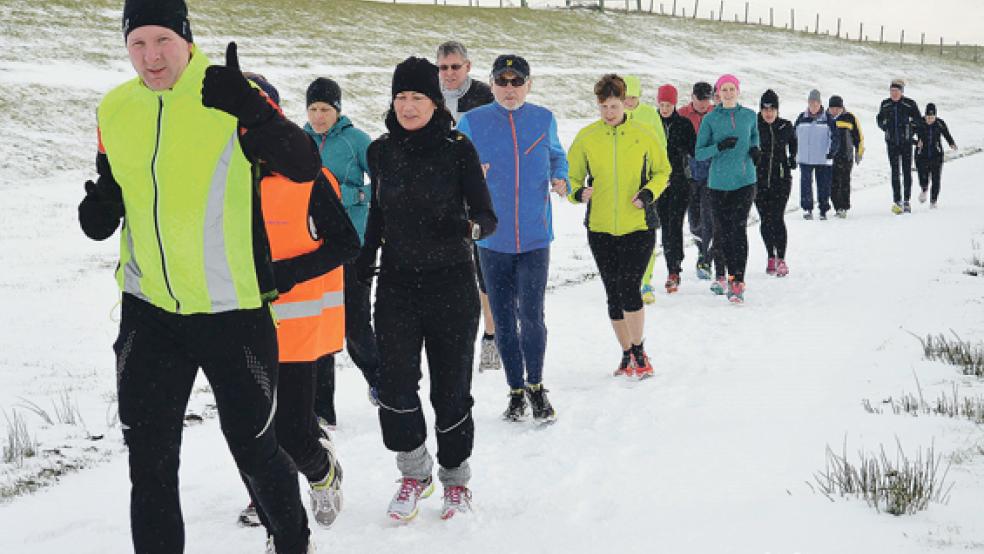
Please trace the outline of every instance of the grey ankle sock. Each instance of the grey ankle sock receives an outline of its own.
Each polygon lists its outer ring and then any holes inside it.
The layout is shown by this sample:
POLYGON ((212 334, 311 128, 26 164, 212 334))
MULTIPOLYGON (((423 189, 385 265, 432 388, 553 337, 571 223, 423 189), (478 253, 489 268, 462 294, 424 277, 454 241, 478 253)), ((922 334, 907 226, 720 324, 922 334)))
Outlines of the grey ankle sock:
POLYGON ((397 461, 397 466, 403 477, 421 480, 429 478, 432 474, 433 460, 427 451, 426 446, 423 444, 412 451, 406 452, 398 452, 396 457, 397 461))
POLYGON ((440 467, 438 471, 438 478, 445 487, 456 486, 466 486, 470 480, 471 474, 470 466, 467 460, 456 468, 448 468, 440 467))

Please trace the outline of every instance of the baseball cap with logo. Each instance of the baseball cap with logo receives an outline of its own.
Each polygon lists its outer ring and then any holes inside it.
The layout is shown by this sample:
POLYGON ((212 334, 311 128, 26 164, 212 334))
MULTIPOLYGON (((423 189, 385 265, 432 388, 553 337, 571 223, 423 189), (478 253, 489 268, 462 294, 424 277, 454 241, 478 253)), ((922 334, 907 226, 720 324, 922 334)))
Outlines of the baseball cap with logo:
POLYGON ((515 73, 519 76, 526 78, 530 77, 530 67, 528 63, 523 57, 511 54, 506 55, 501 55, 497 57, 493 64, 492 71, 492 77, 495 78, 507 72, 511 72, 515 73))

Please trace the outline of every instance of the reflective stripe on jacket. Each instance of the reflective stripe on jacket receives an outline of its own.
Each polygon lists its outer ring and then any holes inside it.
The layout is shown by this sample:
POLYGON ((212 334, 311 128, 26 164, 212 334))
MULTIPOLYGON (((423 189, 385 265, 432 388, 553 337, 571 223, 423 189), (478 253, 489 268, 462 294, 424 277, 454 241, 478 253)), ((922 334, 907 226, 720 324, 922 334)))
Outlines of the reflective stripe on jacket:
POLYGON ((120 289, 169 312, 182 314, 211 313, 260 307, 266 296, 259 290, 253 240, 254 194, 252 166, 240 147, 238 122, 232 115, 202 106, 201 88, 208 59, 195 47, 188 65, 172 90, 152 91, 136 77, 109 92, 101 102, 97 114, 102 146, 122 191, 126 215, 121 236, 120 263, 116 275, 120 289))
MULTIPOLYGON (((272 306, 279 323, 277 328, 280 362, 311 362, 325 355, 340 351, 343 347, 345 325, 343 268, 340 267, 312 279, 298 283, 289 291, 280 295, 272 306)), ((274 261, 291 258, 317 250, 324 239, 312 237, 312 226, 309 220, 309 208, 313 181, 298 183, 275 174, 261 179, 262 212, 274 261)), ((323 172, 337 195, 340 191, 338 180, 325 168, 323 172)))

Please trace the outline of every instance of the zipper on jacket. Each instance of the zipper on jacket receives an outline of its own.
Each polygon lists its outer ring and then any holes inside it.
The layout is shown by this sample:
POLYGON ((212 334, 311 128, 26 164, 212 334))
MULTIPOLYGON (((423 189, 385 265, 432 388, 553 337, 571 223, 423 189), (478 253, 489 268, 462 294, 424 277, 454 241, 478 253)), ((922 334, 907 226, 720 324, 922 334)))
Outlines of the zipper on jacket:
POLYGON ((771 188, 771 180, 772 170, 774 159, 775 144, 775 140, 774 125, 770 124, 769 126, 770 136, 770 152, 768 168, 767 175, 767 188, 771 188))
POLYGON ((618 180, 617 144, 618 128, 614 126, 613 131, 613 172, 615 192, 613 206, 613 234, 617 236, 618 234, 618 212, 617 208, 620 197, 619 193, 618 180))
POLYGON ((160 146, 163 111, 163 97, 158 96, 158 114, 156 126, 156 133, 154 153, 151 162, 151 173, 154 190, 154 226, 161 259, 162 272, 168 293, 175 302, 175 311, 180 313, 180 303, 174 293, 169 280, 165 253, 161 237, 159 211, 159 185, 157 177, 157 169, 156 165, 160 146))
POLYGON ((520 163, 519 148, 515 124, 512 112, 509 112, 508 116, 509 118, 514 146, 515 174, 515 218, 514 222, 515 232, 516 254, 520 253, 521 249, 519 226, 519 199, 520 193, 519 189, 520 181, 520 163))

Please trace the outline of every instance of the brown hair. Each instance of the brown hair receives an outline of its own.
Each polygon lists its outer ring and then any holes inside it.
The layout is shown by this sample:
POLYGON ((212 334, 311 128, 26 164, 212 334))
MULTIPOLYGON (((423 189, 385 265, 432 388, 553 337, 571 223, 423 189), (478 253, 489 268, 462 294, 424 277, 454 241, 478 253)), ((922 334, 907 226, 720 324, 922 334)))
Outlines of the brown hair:
POLYGON ((603 102, 608 99, 614 97, 624 101, 626 95, 626 84, 624 80, 616 74, 606 74, 594 85, 594 91, 599 103, 603 102))

